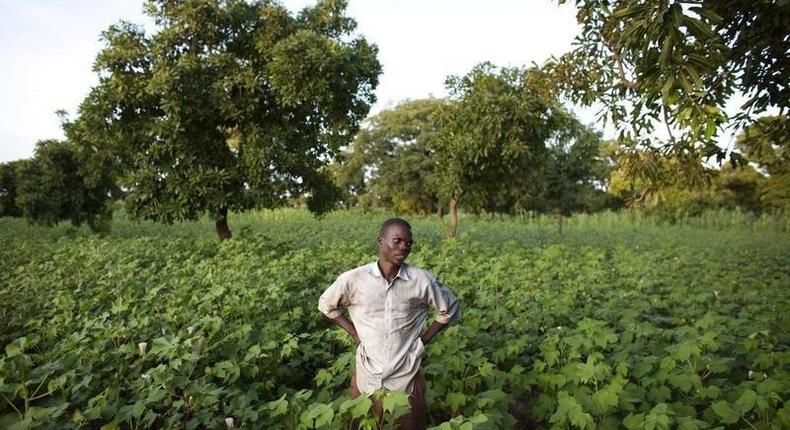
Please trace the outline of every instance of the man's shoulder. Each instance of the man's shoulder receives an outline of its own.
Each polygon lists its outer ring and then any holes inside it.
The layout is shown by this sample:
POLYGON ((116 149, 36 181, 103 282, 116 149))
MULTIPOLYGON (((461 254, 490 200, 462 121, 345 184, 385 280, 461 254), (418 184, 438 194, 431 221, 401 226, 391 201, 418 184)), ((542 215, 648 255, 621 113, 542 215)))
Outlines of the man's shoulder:
POLYGON ((417 280, 432 281, 436 280, 436 276, 430 271, 426 269, 416 266, 409 264, 405 264, 406 272, 410 279, 417 280))
POLYGON ((362 274, 371 274, 371 272, 375 267, 376 262, 371 262, 373 263, 368 263, 348 270, 342 273, 338 277, 338 279, 348 279, 357 277, 362 274))

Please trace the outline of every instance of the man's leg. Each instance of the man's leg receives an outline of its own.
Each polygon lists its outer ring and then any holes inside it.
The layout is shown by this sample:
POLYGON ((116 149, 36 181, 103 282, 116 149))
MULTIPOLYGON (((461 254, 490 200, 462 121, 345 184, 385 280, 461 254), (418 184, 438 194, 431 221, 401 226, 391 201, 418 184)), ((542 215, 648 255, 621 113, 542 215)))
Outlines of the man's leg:
MULTIPOLYGON (((356 380, 356 371, 357 370, 353 369, 350 387, 350 393, 352 400, 358 397, 362 394, 357 385, 356 380)), ((381 400, 377 400, 373 402, 372 409, 379 422, 381 422, 383 415, 383 406, 381 400)))
POLYGON ((416 375, 413 390, 409 397, 409 400, 411 408, 410 412, 399 419, 400 430, 424 430, 427 426, 427 411, 425 399, 425 379, 423 373, 418 371, 416 375))
POLYGON ((352 368, 352 374, 350 386, 350 394, 352 399, 359 397, 361 393, 357 386, 356 381, 356 370, 352 368))

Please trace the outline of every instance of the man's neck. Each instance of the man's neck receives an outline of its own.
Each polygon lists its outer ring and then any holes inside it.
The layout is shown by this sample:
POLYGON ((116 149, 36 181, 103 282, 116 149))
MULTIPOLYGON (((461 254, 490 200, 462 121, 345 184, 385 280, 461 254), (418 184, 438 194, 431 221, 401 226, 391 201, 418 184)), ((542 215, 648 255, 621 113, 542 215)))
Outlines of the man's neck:
POLYGON ((382 262, 380 258, 377 262, 378 267, 383 276, 389 281, 392 281, 397 275, 401 267, 390 263, 382 262))

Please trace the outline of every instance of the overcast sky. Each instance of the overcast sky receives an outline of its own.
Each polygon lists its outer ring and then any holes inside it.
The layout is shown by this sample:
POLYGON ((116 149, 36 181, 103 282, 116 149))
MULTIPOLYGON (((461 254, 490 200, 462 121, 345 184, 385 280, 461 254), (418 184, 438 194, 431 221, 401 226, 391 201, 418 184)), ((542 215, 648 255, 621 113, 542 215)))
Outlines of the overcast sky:
MULTIPOLYGON (((575 8, 570 5, 558 6, 556 0, 350 0, 347 14, 357 20, 359 32, 379 46, 379 59, 384 68, 377 91, 378 102, 373 106, 372 114, 402 100, 445 95, 444 81, 447 76, 466 74, 477 62, 490 61, 499 66, 517 66, 542 63, 552 55, 559 55, 569 50, 578 29, 575 19, 575 8)), ((92 69, 94 58, 102 46, 99 40, 100 32, 121 19, 146 25, 150 32, 151 22, 142 12, 143 0, 0 0, 0 96, 0 162, 32 156, 35 141, 63 137, 55 111, 62 108, 72 115, 97 79, 92 69)), ((281 2, 294 12, 315 2, 308 0, 290 0, 281 2)), ((591 120, 592 116, 588 114, 582 117, 591 120)))

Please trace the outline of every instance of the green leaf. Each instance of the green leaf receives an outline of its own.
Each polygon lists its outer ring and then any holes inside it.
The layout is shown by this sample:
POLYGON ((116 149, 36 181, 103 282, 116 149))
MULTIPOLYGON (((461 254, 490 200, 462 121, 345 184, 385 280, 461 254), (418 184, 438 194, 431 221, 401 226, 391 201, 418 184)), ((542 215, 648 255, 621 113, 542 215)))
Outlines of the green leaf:
POLYGON ((351 411, 352 417, 357 418, 363 417, 367 415, 373 403, 369 397, 365 396, 360 396, 355 403, 351 411))
POLYGON ((33 420, 32 418, 28 416, 18 421, 16 421, 9 425, 4 429, 9 430, 27 430, 32 428, 32 424, 33 420))
POLYGON ((640 413, 634 415, 630 414, 623 419, 623 424, 626 428, 630 430, 634 430, 641 429, 644 421, 644 415, 640 413))
POLYGON ((287 394, 283 394, 278 400, 271 401, 266 403, 265 407, 271 411, 271 415, 275 417, 277 416, 284 415, 287 411, 289 402, 285 399, 287 394))
POLYGON ((309 428, 318 428, 330 423, 334 415, 334 411, 331 406, 323 403, 312 403, 305 412, 302 413, 300 417, 300 422, 309 428))
POLYGON ((666 66, 670 57, 674 47, 673 44, 673 38, 671 34, 666 36, 662 44, 662 45, 659 57, 659 62, 662 66, 666 66))
POLYGON ((453 412, 458 412, 466 403, 466 396, 462 393, 456 392, 452 392, 447 395, 446 402, 453 412))
POLYGON ((686 416, 681 416, 676 419, 678 426, 678 430, 698 430, 710 428, 710 424, 704 421, 699 420, 695 418, 686 416))
POLYGON ((674 83, 674 78, 671 74, 670 76, 668 76, 661 89, 661 93, 663 98, 667 99, 673 87, 674 83))
POLYGON ((695 12, 701 16, 706 18, 713 23, 717 25, 721 24, 723 22, 723 18, 719 15, 713 10, 709 7, 703 7, 699 6, 690 8, 691 11, 695 12))
POLYGON ((633 371, 633 377, 640 378, 648 374, 652 369, 652 365, 648 362, 644 361, 640 361, 634 366, 633 371))
POLYGON ((409 407, 408 394, 400 392, 389 392, 384 398, 382 405, 383 409, 385 413, 393 413, 394 411, 409 407))
POLYGON ((145 406, 143 402, 141 401, 137 401, 134 405, 132 409, 132 416, 136 418, 137 418, 141 417, 145 410, 145 406))
POLYGON ((101 426, 99 430, 118 430, 120 427, 120 422, 116 419, 111 422, 101 426))
POLYGON ((757 399, 757 395, 752 389, 746 389, 742 394, 735 402, 735 408, 739 413, 742 416, 754 408, 757 399))
POLYGON ((689 16, 684 16, 683 21, 686 26, 693 35, 699 39, 705 40, 706 39, 710 39, 715 37, 715 34, 707 24, 700 20, 689 16))
POLYGON ((558 406, 556 412, 550 417, 550 423, 555 423, 559 425, 570 424, 581 429, 594 428, 594 421, 591 415, 585 412, 576 399, 570 396, 564 391, 558 392, 558 406))
POLYGON ((174 345, 167 337, 161 337, 154 339, 152 347, 150 351, 151 354, 160 354, 169 352, 173 349, 174 345))
POLYGON ((333 375, 325 369, 320 369, 315 376, 316 386, 320 387, 327 385, 332 382, 333 375))
POLYGON ((611 17, 614 19, 620 19, 632 16, 643 12, 647 8, 643 5, 636 6, 632 6, 623 8, 616 11, 612 13, 611 17))
POLYGON ((10 358, 17 356, 21 354, 22 354, 22 350, 17 343, 10 343, 6 345, 5 349, 6 355, 10 358))
POLYGON ((644 430, 669 430, 671 423, 671 419, 668 414, 668 408, 666 403, 659 403, 652 409, 645 418, 644 425, 644 430))
POLYGON ((619 401, 619 396, 622 391, 622 378, 618 377, 609 385, 601 389, 597 392, 593 394, 593 401, 600 412, 601 413, 607 413, 618 405, 619 401))
POLYGON ((484 362, 478 369, 481 376, 486 377, 491 376, 493 373, 494 366, 492 363, 488 362, 484 362))
POLYGON ((720 401, 713 404, 712 407, 713 411, 721 418, 721 422, 728 424, 732 424, 738 421, 740 417, 737 411, 732 408, 728 402, 724 401, 720 401))

